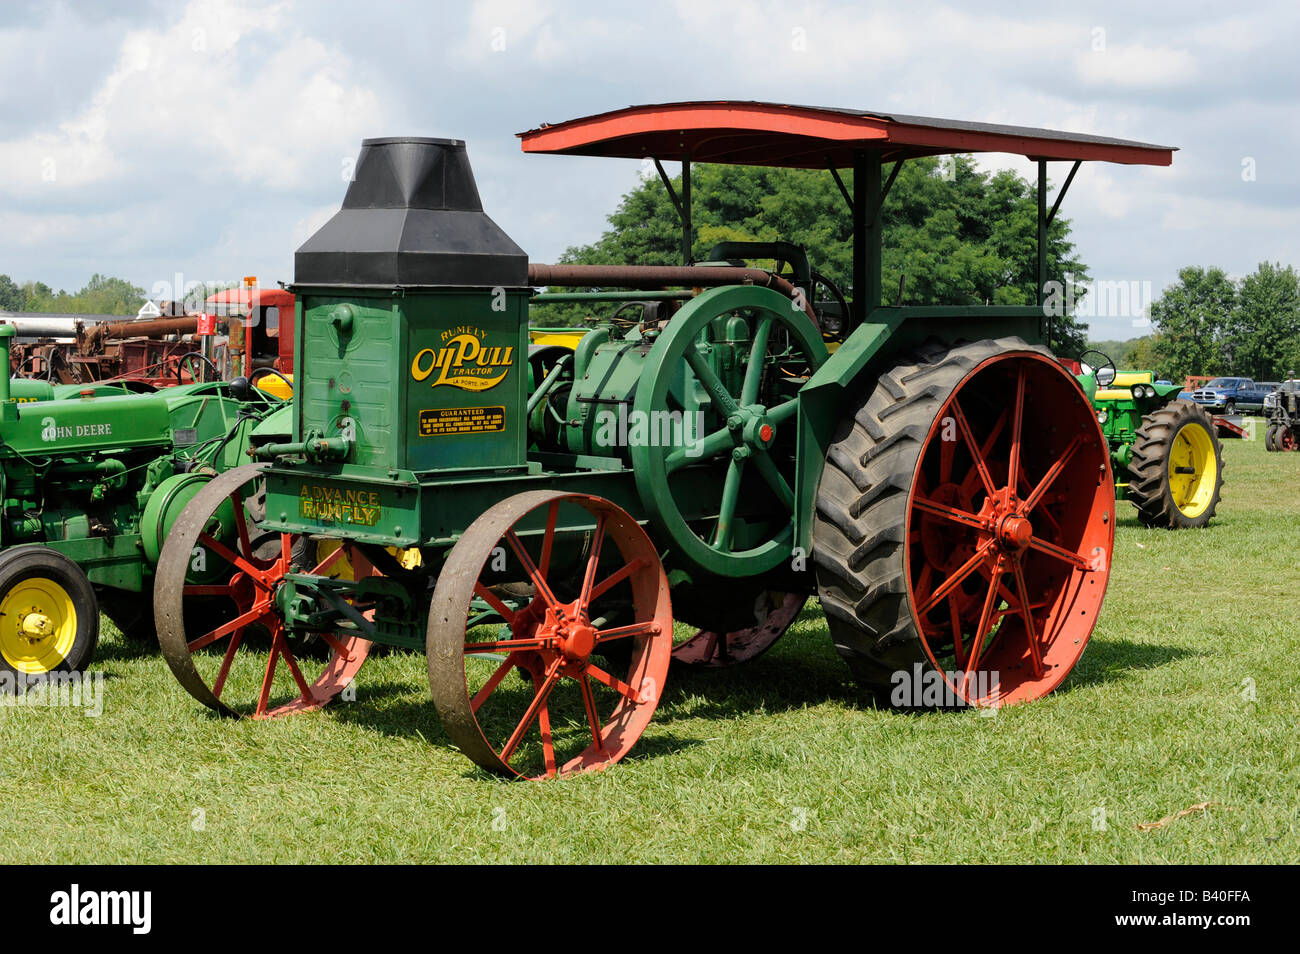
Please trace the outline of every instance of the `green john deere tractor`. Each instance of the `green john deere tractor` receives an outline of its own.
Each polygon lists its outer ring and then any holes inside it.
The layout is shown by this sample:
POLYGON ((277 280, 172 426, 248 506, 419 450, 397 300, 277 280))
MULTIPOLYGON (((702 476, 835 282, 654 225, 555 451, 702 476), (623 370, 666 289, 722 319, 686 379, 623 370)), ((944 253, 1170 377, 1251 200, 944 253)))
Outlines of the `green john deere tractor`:
POLYGON ((1090 351, 1081 356, 1078 378, 1089 393, 1109 448, 1117 498, 1132 501, 1144 526, 1174 529, 1203 527, 1212 519, 1220 499, 1224 464, 1214 421, 1203 408, 1193 402, 1177 399, 1181 386, 1157 382, 1153 371, 1117 371, 1112 360, 1099 352, 1090 351))

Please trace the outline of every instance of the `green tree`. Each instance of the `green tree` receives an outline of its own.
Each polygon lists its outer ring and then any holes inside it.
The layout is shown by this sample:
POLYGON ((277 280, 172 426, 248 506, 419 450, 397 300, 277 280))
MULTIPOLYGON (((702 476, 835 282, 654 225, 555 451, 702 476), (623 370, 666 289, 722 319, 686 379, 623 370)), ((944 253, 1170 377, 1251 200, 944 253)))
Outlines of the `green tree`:
POLYGON ((56 292, 43 282, 25 282, 21 290, 24 300, 23 310, 31 312, 47 312, 71 314, 94 314, 135 315, 145 299, 145 291, 123 279, 101 275, 96 272, 81 290, 71 294, 63 290, 56 292))
POLYGON ((1258 380, 1281 380, 1296 368, 1296 359, 1300 350, 1300 277, 1292 267, 1265 262, 1239 282, 1236 305, 1225 330, 1225 339, 1231 350, 1231 371, 1252 376, 1258 380))
POLYGON ((15 284, 8 274, 2 274, 0 278, 0 310, 11 311, 24 311, 26 298, 22 288, 15 284))
MULTIPOLYGON (((882 209, 883 237, 882 304, 1031 304, 1035 303, 1037 214, 1036 188, 1012 172, 981 173, 966 155, 945 160, 919 159, 904 163, 882 209)), ((815 268, 852 297, 852 228, 844 199, 830 174, 824 171, 702 164, 693 169, 694 258, 701 261, 718 242, 729 240, 786 241, 805 247, 815 268)), ((660 179, 651 176, 625 195, 608 220, 610 228, 594 243, 570 248, 560 257, 564 263, 665 265, 680 263, 680 227, 675 210, 660 179)), ((1068 272, 1078 283, 1087 279, 1087 269, 1075 256, 1067 219, 1057 217, 1049 232, 1048 275, 1061 281, 1068 272)), ((1056 319, 1056 345, 1063 354, 1083 351, 1085 327, 1068 315, 1056 319)), ((582 318, 588 309, 555 307, 537 317, 546 324, 561 324, 582 318)), ((852 191, 852 175, 846 172, 846 186, 852 191)))
POLYGON ((1223 270, 1217 267, 1205 268, 1191 266, 1180 269, 1178 282, 1166 288, 1151 306, 1151 319, 1159 334, 1158 351, 1159 367, 1175 382, 1186 375, 1226 373, 1232 370, 1232 347, 1225 334, 1237 302, 1237 287, 1223 270))

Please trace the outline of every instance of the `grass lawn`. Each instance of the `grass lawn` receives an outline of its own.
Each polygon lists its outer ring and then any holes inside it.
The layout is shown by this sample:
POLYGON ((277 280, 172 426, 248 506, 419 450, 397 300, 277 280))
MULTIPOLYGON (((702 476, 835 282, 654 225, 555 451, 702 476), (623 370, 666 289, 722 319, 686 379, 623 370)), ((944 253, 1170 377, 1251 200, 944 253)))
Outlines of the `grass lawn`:
POLYGON ((1205 531, 1146 532, 1122 502, 1109 592, 1092 643, 1064 687, 1045 700, 986 716, 973 711, 909 715, 864 706, 831 646, 816 602, 772 652, 744 669, 720 674, 673 675, 657 715, 632 756, 611 771, 555 783, 508 783, 481 773, 449 746, 429 699, 423 656, 394 654, 368 661, 357 679, 357 699, 325 711, 261 724, 215 719, 178 686, 159 655, 124 642, 106 620, 96 667, 106 673, 102 717, 69 708, 1 708, 0 835, 11 862, 318 862, 547 861, 574 862, 1299 862, 1300 858, 1300 692, 1300 454, 1266 454, 1261 441, 1225 441, 1228 480, 1218 518, 1205 531), (1137 827, 1207 801, 1216 804, 1145 832, 1137 827))

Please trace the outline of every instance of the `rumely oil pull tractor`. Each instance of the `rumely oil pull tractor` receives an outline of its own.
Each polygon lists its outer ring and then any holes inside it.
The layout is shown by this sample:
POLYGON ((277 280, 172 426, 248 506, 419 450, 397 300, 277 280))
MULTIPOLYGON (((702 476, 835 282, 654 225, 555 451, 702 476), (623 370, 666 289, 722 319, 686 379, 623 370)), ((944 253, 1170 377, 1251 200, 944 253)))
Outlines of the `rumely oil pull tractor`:
POLYGON ((524 152, 681 160, 682 267, 529 266, 525 254, 484 214, 462 141, 414 138, 365 140, 340 212, 296 251, 295 398, 292 441, 258 447, 259 463, 227 472, 198 492, 166 540, 154 599, 160 640, 170 668, 193 696, 220 713, 264 717, 315 709, 333 700, 356 675, 373 642, 426 651, 432 698, 452 743, 479 766, 508 775, 549 776, 602 767, 625 756, 647 725, 661 697, 671 657, 706 667, 752 659, 783 633, 810 594, 820 597, 834 644, 862 685, 885 699, 914 665, 937 668, 960 700, 987 707, 1036 699, 1061 683, 1080 656, 1096 622, 1109 574, 1115 502, 1107 448, 1085 391, 1043 345, 1050 331, 1041 301, 1017 306, 882 307, 880 207, 902 162, 914 157, 993 150, 1039 161, 1038 288, 1046 281, 1047 163, 1092 160, 1167 166, 1169 147, 1040 130, 771 104, 710 102, 631 108, 523 132, 524 152), (723 249, 710 263, 692 263, 690 164, 698 161, 854 170, 853 189, 840 182, 855 227, 853 289, 814 296, 805 254, 777 243, 723 249), (631 299, 664 306, 590 330, 572 347, 529 344, 529 307, 577 298, 617 309, 631 299), (191 596, 225 597, 228 613, 196 624, 182 612, 191 596), (270 531, 280 535, 275 555, 255 554, 251 543, 270 531), (265 519, 249 521, 243 499, 265 494, 265 519), (792 264, 787 275, 745 265, 774 257, 792 264), (194 563, 223 569, 219 583, 192 578, 194 563), (832 351, 826 340, 832 314, 843 329, 832 351))

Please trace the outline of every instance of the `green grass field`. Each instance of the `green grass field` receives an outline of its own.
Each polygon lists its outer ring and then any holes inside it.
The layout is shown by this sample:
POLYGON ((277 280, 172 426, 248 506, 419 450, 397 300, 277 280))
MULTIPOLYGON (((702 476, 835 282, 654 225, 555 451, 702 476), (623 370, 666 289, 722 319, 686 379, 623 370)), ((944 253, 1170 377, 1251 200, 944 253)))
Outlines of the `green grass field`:
POLYGON ((423 657, 395 654, 370 660, 357 679, 357 699, 326 711, 265 723, 212 718, 176 684, 159 655, 125 643, 107 621, 96 667, 106 672, 102 717, 71 708, 1 708, 0 831, 8 862, 907 862, 1300 862, 1300 749, 1296 738, 1300 706, 1300 455, 1265 453, 1262 442, 1227 441, 1227 480, 1219 516, 1206 531, 1146 532, 1122 502, 1109 594, 1090 646, 1063 688, 1043 701, 985 716, 972 711, 910 715, 871 708, 862 701, 832 648, 815 602, 772 652, 746 668, 728 673, 674 676, 653 723, 630 758, 609 772, 555 782, 514 784, 483 775, 449 746, 429 700, 423 657), (1216 804, 1145 832, 1137 827, 1207 801, 1216 804))

